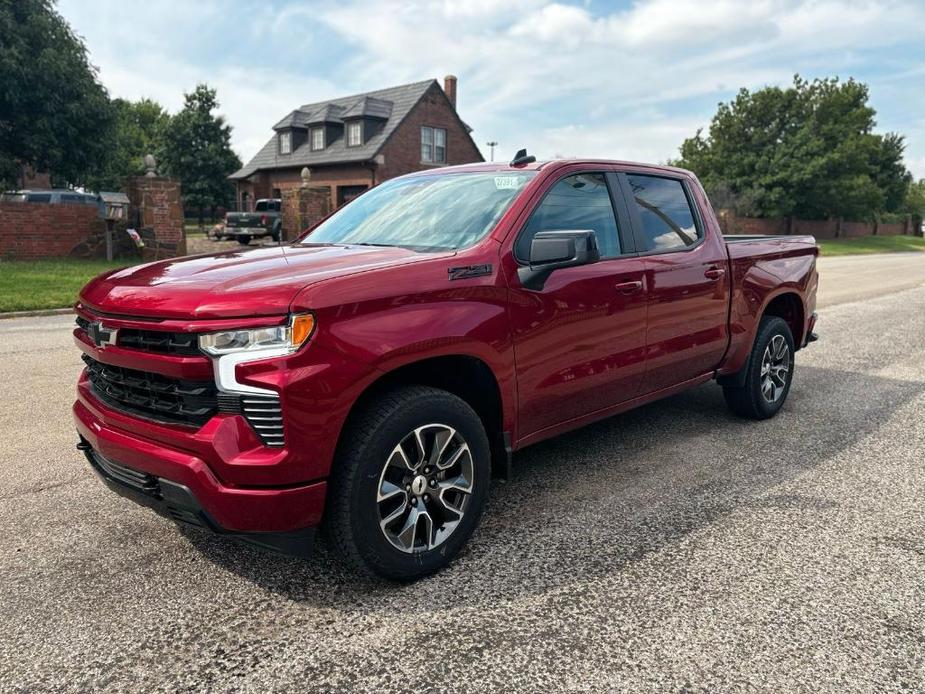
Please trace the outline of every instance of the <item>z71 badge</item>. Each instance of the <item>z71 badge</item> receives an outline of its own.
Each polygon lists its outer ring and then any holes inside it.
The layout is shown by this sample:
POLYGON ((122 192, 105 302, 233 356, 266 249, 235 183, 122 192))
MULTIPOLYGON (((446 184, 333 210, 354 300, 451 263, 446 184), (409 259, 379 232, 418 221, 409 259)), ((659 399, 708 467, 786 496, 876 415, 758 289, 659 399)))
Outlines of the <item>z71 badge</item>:
POLYGON ((491 275, 492 271, 492 264, 483 264, 481 265, 476 265, 453 267, 448 269, 449 280, 456 280, 491 275))

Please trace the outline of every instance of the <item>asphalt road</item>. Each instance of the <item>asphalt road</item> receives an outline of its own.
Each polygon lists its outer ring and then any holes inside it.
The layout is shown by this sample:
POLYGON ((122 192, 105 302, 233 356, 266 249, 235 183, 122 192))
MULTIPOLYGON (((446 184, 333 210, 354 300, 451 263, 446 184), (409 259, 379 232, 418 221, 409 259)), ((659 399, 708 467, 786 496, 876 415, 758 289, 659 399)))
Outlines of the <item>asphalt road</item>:
POLYGON ((0 486, 0 691, 33 691, 525 691, 925 691, 925 255, 823 259, 820 341, 798 355, 795 383, 784 411, 772 421, 746 424, 727 415, 719 388, 708 385, 518 453, 515 479, 495 485, 483 524, 460 559, 439 575, 405 587, 362 580, 340 569, 323 548, 308 562, 269 555, 176 526, 104 490, 75 450, 69 408, 80 361, 69 340, 70 317, 0 321, 0 353, 3 357, 0 486))

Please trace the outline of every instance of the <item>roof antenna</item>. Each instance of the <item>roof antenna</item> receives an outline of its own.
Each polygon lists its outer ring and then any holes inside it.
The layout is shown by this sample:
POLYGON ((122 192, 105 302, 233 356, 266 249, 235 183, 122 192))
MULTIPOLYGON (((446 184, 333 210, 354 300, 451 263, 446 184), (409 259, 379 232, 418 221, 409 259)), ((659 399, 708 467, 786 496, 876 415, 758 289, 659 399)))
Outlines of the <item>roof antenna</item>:
POLYGON ((536 161, 536 157, 532 155, 527 156, 527 150, 525 149, 518 150, 510 164, 513 167, 525 165, 536 161))

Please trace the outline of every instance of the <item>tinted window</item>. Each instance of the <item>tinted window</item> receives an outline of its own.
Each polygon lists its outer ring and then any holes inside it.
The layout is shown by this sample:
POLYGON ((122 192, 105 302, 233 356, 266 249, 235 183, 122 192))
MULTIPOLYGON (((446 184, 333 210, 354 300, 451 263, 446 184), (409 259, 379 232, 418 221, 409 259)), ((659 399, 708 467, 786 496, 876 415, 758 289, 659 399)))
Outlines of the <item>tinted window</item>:
POLYGON ((51 193, 45 194, 28 194, 27 201, 31 203, 46 203, 51 202, 51 193))
POLYGON ((697 226, 681 181, 671 179, 640 175, 627 175, 641 219, 646 251, 667 250, 687 247, 696 243, 702 234, 697 226))
POLYGON ((621 254, 615 217, 604 174, 576 174, 562 179, 552 187, 532 214, 526 226, 515 243, 515 255, 522 260, 528 260, 533 237, 539 232, 561 230, 594 230, 602 258, 613 257, 621 254))

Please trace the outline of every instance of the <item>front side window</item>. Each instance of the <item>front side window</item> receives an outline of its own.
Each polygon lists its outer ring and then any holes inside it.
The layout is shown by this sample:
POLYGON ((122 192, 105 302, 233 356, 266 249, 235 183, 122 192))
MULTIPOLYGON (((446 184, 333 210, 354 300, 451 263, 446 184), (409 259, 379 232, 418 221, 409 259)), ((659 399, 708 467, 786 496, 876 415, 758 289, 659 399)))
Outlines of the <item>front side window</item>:
POLYGON ((279 134, 279 150, 280 154, 290 154, 292 149, 292 137, 291 132, 283 132, 279 134))
POLYGON ((444 129, 425 126, 421 128, 421 158, 422 162, 431 163, 446 163, 446 130, 444 129))
POLYGON ((358 146, 362 144, 362 124, 359 122, 350 122, 347 127, 347 146, 358 146))
POLYGON ((652 176, 629 174, 627 178, 633 193, 635 204, 641 220, 646 251, 657 251, 681 249, 696 244, 703 234, 696 223, 689 201, 682 184, 679 180, 652 176))
POLYGON ((582 173, 565 177, 553 185, 536 208, 515 243, 515 256, 522 261, 528 261, 533 237, 540 231, 594 230, 601 258, 617 257, 621 252, 615 216, 605 177, 603 173, 582 173))
POLYGON ((536 172, 525 171, 513 173, 459 173, 439 175, 423 175, 387 181, 358 197, 323 222, 302 240, 303 244, 338 244, 404 247, 420 251, 460 249, 472 246, 487 235, 536 172))
POLYGON ((319 150, 323 150, 325 147, 324 128, 313 128, 311 131, 311 149, 316 151, 319 150))

